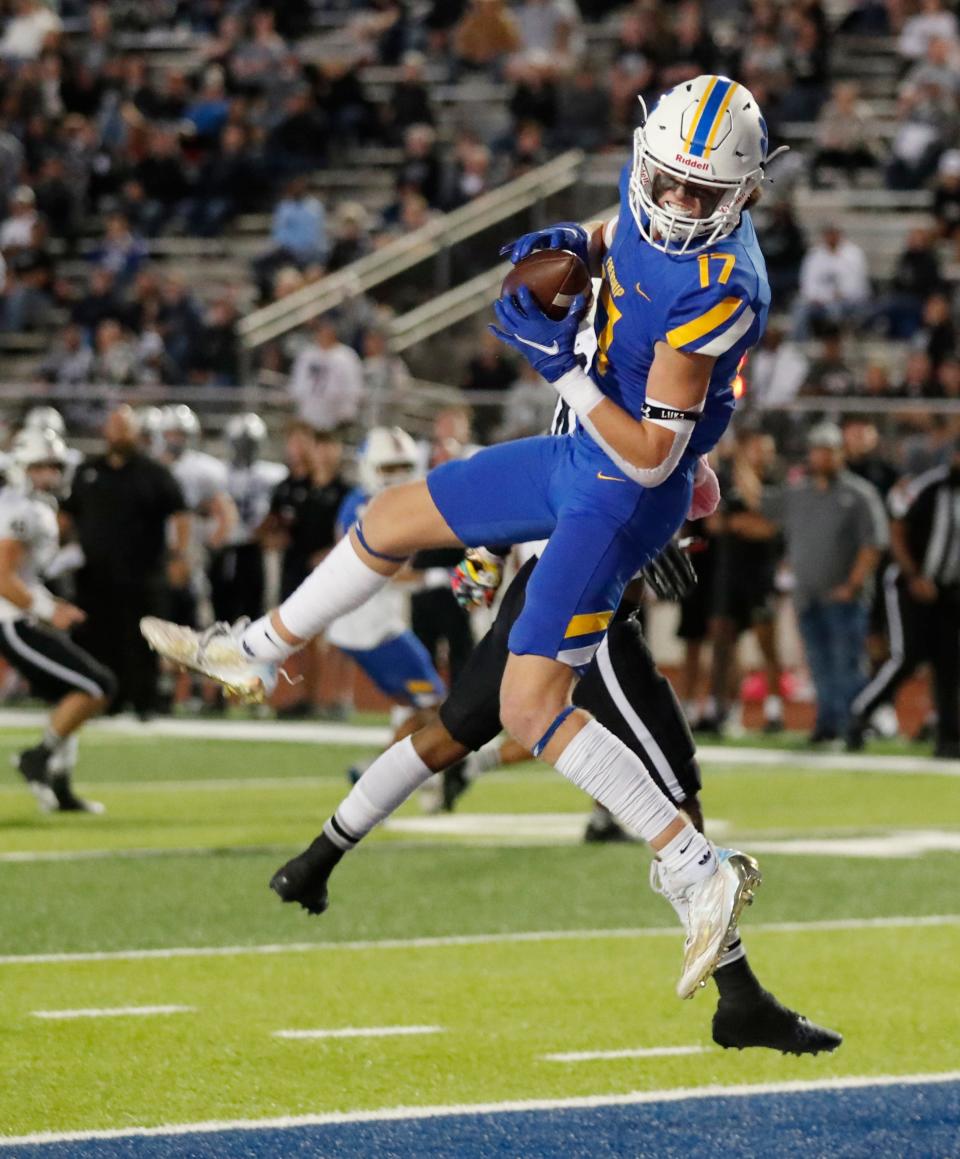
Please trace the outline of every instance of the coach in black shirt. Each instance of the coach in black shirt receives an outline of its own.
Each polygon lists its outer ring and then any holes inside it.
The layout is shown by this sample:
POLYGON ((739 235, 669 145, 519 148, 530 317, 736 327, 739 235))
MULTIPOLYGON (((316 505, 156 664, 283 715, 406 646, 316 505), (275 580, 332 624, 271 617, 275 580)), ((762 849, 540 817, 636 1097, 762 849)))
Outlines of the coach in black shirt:
POLYGON ((120 406, 111 412, 104 425, 105 453, 85 460, 78 469, 70 496, 62 507, 71 520, 86 561, 77 574, 77 604, 87 612, 87 620, 76 633, 78 642, 117 674, 119 687, 113 711, 128 703, 142 716, 154 711, 157 670, 156 658, 139 634, 139 619, 146 614, 163 614, 167 584, 176 588, 189 582, 188 550, 191 524, 180 487, 168 469, 139 451, 137 421, 130 406, 120 406))

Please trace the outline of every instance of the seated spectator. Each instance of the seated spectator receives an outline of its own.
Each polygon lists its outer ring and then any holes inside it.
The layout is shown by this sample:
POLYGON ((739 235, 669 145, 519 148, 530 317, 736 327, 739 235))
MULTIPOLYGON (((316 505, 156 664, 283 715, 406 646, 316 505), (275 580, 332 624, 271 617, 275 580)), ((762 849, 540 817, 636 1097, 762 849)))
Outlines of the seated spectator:
POLYGON ((928 354, 921 350, 914 350, 908 356, 903 373, 894 388, 894 394, 901 398, 935 398, 939 396, 939 391, 933 372, 933 364, 928 354))
POLYGON ((938 292, 930 295, 923 304, 921 325, 913 337, 913 347, 925 351, 935 369, 946 358, 951 356, 957 350, 957 330, 952 316, 950 298, 944 293, 938 292))
POLYGON ((920 188, 936 170, 937 162, 955 118, 953 97, 945 97, 935 86, 917 85, 903 87, 898 100, 897 123, 890 147, 890 159, 886 172, 886 184, 890 189, 905 190, 920 188))
POLYGON ((555 406, 556 399, 552 392, 545 389, 545 381, 525 359, 520 361, 518 368, 518 376, 507 390, 502 411, 502 420, 493 433, 494 442, 539 435, 549 430, 555 406))
POLYGON ((129 336, 115 319, 106 319, 97 326, 94 338, 94 357, 91 369, 91 380, 98 384, 114 386, 133 385, 139 381, 139 365, 136 348, 129 336))
POLYGON ((7 22, 0 44, 0 58, 25 61, 36 60, 45 47, 55 47, 62 29, 60 18, 42 0, 13 0, 13 14, 7 22))
POLYGON ((259 92, 269 86, 272 77, 280 62, 287 52, 287 47, 283 39, 276 31, 274 12, 267 8, 260 8, 252 14, 250 35, 239 44, 229 58, 230 76, 234 86, 241 92, 259 92))
POLYGON ((560 87, 558 93, 557 117, 553 135, 554 142, 559 149, 581 148, 589 152, 599 150, 609 143, 611 134, 610 123, 610 92, 599 83, 596 72, 592 69, 577 69, 560 87))
POLYGON ((90 383, 94 355, 91 347, 87 344, 83 330, 76 323, 65 327, 40 365, 39 374, 43 381, 61 386, 70 386, 90 383))
POLYGON ((434 209, 440 205, 441 179, 441 164, 436 142, 436 132, 430 125, 411 125, 404 134, 403 157, 397 170, 396 179, 397 189, 411 189, 421 194, 434 209))
POLYGON ((715 72, 718 53, 717 46, 710 32, 702 3, 698 0, 684 0, 677 7, 673 22, 672 62, 661 73, 661 84, 668 87, 701 74, 715 72))
POLYGON ((557 122, 557 91, 554 79, 557 71, 555 61, 543 50, 536 50, 512 60, 508 68, 507 76, 515 86, 509 102, 509 108, 514 124, 532 120, 540 125, 550 134, 557 122))
POLYGON ((869 302, 870 288, 866 257, 862 249, 844 236, 836 225, 827 225, 822 232, 822 240, 808 250, 801 265, 799 292, 793 309, 793 337, 803 341, 809 336, 811 327, 824 322, 856 328, 869 302))
POLYGON ((826 96, 829 67, 827 44, 824 30, 811 15, 791 6, 785 10, 783 18, 788 30, 788 57, 791 80, 779 103, 778 114, 783 121, 799 121, 806 122, 815 120, 826 96))
POLYGON ((295 405, 297 417, 319 431, 332 431, 357 420, 365 393, 362 362, 355 351, 340 341, 336 324, 330 316, 321 316, 308 327, 311 341, 301 349, 295 360, 291 371, 288 388, 295 405))
POLYGON ((823 169, 839 170, 848 181, 854 181, 861 170, 873 168, 878 163, 879 149, 874 137, 869 109, 860 101, 858 85, 851 82, 841 82, 834 85, 831 98, 821 109, 816 126, 816 151, 812 161, 811 181, 814 186, 824 184, 823 169))
POLYGON ((514 8, 514 12, 520 35, 519 53, 529 58, 532 54, 544 54, 551 59, 557 71, 572 71, 583 53, 584 43, 576 0, 521 0, 514 8))
POLYGON ((453 36, 453 46, 459 62, 469 69, 486 70, 497 66, 507 55, 516 51, 521 45, 521 35, 516 18, 509 10, 505 0, 470 0, 469 8, 455 29, 453 36))
POLYGON ((385 213, 386 226, 375 238, 375 246, 387 244, 399 237, 403 237, 423 228, 439 216, 438 211, 432 209, 424 196, 412 189, 405 189, 400 192, 399 201, 385 213))
MULTIPOLYGON (((477 352, 468 362, 460 386, 466 392, 495 392, 504 394, 517 379, 516 363, 504 353, 503 344, 484 328, 477 352)), ((487 442, 500 418, 500 407, 495 405, 482 405, 475 408, 478 417, 475 424, 480 442, 487 442)))
POLYGON ((35 194, 29 186, 19 186, 10 198, 10 213, 0 226, 0 256, 4 262, 5 276, 0 303, 0 330, 17 331, 34 329, 43 325, 52 303, 53 263, 47 248, 46 223, 37 211, 35 194))
POLYGON ((960 31, 955 13, 945 8, 943 0, 920 0, 919 11, 907 17, 902 26, 897 44, 897 49, 901 56, 912 61, 919 61, 926 55, 930 42, 935 39, 956 40, 960 31))
POLYGON ((190 191, 184 168, 184 160, 177 132, 160 126, 149 133, 146 156, 133 168, 132 179, 142 192, 136 223, 146 236, 151 237, 161 234, 183 207, 190 191))
POLYGON ((903 250, 896 261, 889 293, 882 297, 871 311, 868 320, 871 325, 877 325, 894 340, 906 340, 911 338, 919 328, 926 298, 942 284, 939 262, 934 245, 934 236, 930 230, 921 227, 910 230, 903 250))
POLYGON ((359 259, 372 251, 371 224, 369 211, 359 202, 341 202, 332 214, 331 233, 332 243, 326 264, 327 271, 333 272, 359 259))
POLYGON ((656 14, 652 9, 628 9, 620 19, 619 38, 614 50, 614 58, 610 73, 610 117, 614 128, 631 132, 637 123, 637 95, 650 96, 657 85, 659 63, 667 58, 666 47, 658 30, 656 14))
POLYGON ((37 206, 44 219, 48 222, 53 236, 64 239, 70 249, 74 248, 79 231, 80 203, 80 193, 68 180, 63 158, 57 155, 51 155, 45 159, 40 169, 35 188, 37 206))
POLYGON ((806 380, 801 390, 801 394, 807 396, 846 397, 855 394, 855 376, 845 355, 842 332, 838 327, 821 329, 820 350, 810 364, 806 380))
POLYGON ((206 144, 215 144, 219 139, 229 116, 230 102, 226 92, 224 70, 218 66, 212 65, 205 70, 203 77, 203 85, 195 100, 184 110, 184 119, 193 125, 199 140, 206 144))
POLYGON ((454 165, 448 181, 448 188, 443 200, 445 211, 453 210, 471 201, 489 190, 493 185, 491 169, 492 165, 492 155, 486 145, 473 141, 466 141, 458 147, 454 165))
POLYGON ((954 354, 943 359, 938 366, 936 372, 936 378, 938 394, 945 399, 960 400, 960 357, 954 354))
POLYGON ((269 171, 281 175, 298 175, 318 166, 326 157, 328 137, 327 119, 317 105, 315 96, 306 85, 300 85, 286 96, 281 117, 269 132, 265 144, 265 154, 269 171))
POLYGON ((960 149, 949 149, 940 156, 934 193, 933 212, 937 220, 940 236, 956 243, 956 254, 960 258, 960 149))
POLYGON ((420 52, 407 52, 402 59, 400 76, 383 108, 384 130, 387 140, 395 145, 401 143, 405 131, 411 126, 417 124, 434 125, 436 120, 430 96, 430 91, 425 80, 425 68, 426 58, 420 52))
POLYGON ((893 395, 894 389, 891 383, 888 367, 884 363, 870 362, 864 369, 862 379, 862 386, 857 390, 857 394, 867 398, 880 399, 887 399, 893 395))
POLYGON ((541 125, 532 121, 523 123, 517 127, 515 136, 508 145, 506 180, 512 180, 542 165, 550 158, 544 140, 544 132, 541 125))
POLYGON ((240 346, 236 329, 238 314, 234 298, 227 293, 211 301, 202 321, 190 376, 192 380, 215 386, 234 386, 240 383, 240 346))
POLYGON ((957 70, 957 60, 958 44, 956 40, 936 37, 929 40, 924 57, 907 72, 903 82, 906 88, 923 88, 945 101, 954 100, 960 92, 960 75, 957 70))
POLYGON ((758 347, 750 354, 743 371, 746 381, 746 395, 750 404, 762 407, 775 407, 791 401, 796 398, 809 375, 809 360, 801 346, 788 340, 784 330, 778 325, 773 323, 768 326, 758 347))
POLYGON ((246 129, 241 124, 228 124, 224 129, 219 147, 209 154, 200 169, 194 192, 184 209, 187 228, 190 233, 203 237, 219 236, 225 227, 239 211, 256 206, 264 189, 264 175, 262 169, 251 156, 251 147, 246 129))
POLYGON ((362 346, 362 366, 366 404, 364 410, 364 426, 369 429, 386 421, 388 407, 398 393, 408 389, 411 382, 410 372, 402 358, 389 350, 387 333, 381 328, 373 327, 365 333, 362 346))
POLYGON ((135 276, 137 272, 148 256, 148 250, 143 240, 134 234, 125 215, 114 212, 107 217, 103 237, 98 248, 90 254, 90 259, 95 265, 112 273, 119 288, 124 288, 135 276))
POLYGON ((197 300, 189 290, 182 275, 172 274, 165 277, 161 285, 161 300, 155 323, 163 342, 166 354, 172 364, 171 373, 181 382, 186 381, 192 367, 200 341, 201 325, 201 311, 197 300))
POLYGON ((292 265, 301 270, 312 262, 322 262, 327 249, 325 214, 324 207, 318 198, 309 194, 306 177, 298 176, 289 181, 283 196, 274 209, 271 227, 271 249, 253 261, 253 267, 264 301, 268 296, 268 286, 275 273, 281 266, 292 265))
POLYGON ((124 310, 115 275, 112 270, 99 266, 91 271, 88 285, 72 306, 71 319, 91 338, 101 321, 108 318, 119 318, 124 310))
POLYGON ((357 61, 349 57, 324 61, 319 68, 314 88, 318 108, 328 121, 330 139, 339 143, 350 144, 369 140, 382 140, 382 129, 376 107, 367 95, 357 61))
POLYGON ((783 310, 799 286, 799 272, 807 248, 805 234, 797 218, 793 203, 788 198, 781 198, 768 205, 761 203, 759 214, 763 221, 762 230, 764 254, 772 297, 772 305, 775 310, 783 310))

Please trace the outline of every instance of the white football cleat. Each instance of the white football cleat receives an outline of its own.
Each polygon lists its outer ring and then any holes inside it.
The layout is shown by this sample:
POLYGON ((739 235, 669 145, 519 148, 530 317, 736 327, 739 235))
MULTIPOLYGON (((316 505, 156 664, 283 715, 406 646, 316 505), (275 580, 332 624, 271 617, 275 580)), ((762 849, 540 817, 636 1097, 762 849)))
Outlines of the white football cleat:
MULTIPOLYGON (((684 947, 682 971, 676 989, 680 999, 691 998, 712 975, 745 906, 752 903, 753 895, 763 880, 757 863, 751 856, 735 850, 717 849, 718 867, 714 874, 676 892, 687 906, 687 935, 684 947)), ((661 884, 665 892, 671 888, 661 868, 661 884)))
POLYGON ((155 617, 143 617, 140 622, 140 631, 152 649, 176 665, 201 674, 223 686, 228 693, 245 703, 262 703, 277 685, 278 665, 253 659, 242 647, 241 638, 250 621, 244 617, 233 624, 217 623, 202 632, 155 617))

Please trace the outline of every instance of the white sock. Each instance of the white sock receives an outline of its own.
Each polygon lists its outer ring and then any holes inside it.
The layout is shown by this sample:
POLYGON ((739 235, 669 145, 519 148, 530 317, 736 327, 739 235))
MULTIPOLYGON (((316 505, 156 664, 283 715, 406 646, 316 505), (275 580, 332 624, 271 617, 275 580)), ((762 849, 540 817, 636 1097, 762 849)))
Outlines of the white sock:
POLYGON ((497 768, 502 764, 501 747, 501 741, 497 739, 488 743, 467 757, 466 772, 468 779, 473 779, 497 768))
POLYGON ((63 739, 57 750, 53 753, 48 763, 49 771, 54 774, 71 773, 77 763, 79 738, 76 732, 63 739))
POLYGON ((718 870, 718 861, 713 845, 688 821, 681 831, 656 853, 672 889, 679 889, 710 876, 718 870))
MULTIPOLYGON (((388 582, 390 577, 374 571, 360 559, 347 536, 342 539, 278 609, 281 622, 290 633, 305 641, 313 638, 338 617, 359 607, 388 582)), ((298 649, 278 641, 267 617, 263 617, 248 628, 241 640, 245 650, 256 659, 275 662, 284 659, 298 649)))
POLYGON ((763 709, 765 720, 781 720, 783 714, 782 701, 779 695, 774 694, 770 694, 765 697, 763 709))
POLYGON ((45 727, 41 741, 41 744, 52 754, 57 752, 66 739, 54 729, 52 725, 48 723, 45 727))
POLYGON ((678 810, 653 781, 642 762, 627 746, 596 720, 592 719, 569 742, 554 765, 561 774, 605 807, 622 823, 648 841, 659 834, 678 817, 678 810))
POLYGON ((417 753, 411 736, 394 744, 372 763, 324 827, 324 831, 330 840, 343 849, 351 849, 378 824, 403 804, 413 792, 433 774, 417 753))

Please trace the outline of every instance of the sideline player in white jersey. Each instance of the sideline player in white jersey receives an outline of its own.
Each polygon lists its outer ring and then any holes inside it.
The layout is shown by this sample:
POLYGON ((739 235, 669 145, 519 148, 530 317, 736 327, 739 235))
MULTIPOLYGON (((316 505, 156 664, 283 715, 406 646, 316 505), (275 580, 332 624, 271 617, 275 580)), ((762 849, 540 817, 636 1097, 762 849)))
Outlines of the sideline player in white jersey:
POLYGON ((184 403, 163 407, 161 428, 162 440, 161 460, 171 471, 182 489, 187 508, 194 516, 194 534, 189 557, 189 579, 183 587, 171 589, 171 603, 177 605, 188 618, 184 621, 197 625, 199 603, 207 594, 206 567, 206 552, 219 550, 227 543, 237 521, 236 509, 228 491, 226 466, 213 456, 196 448, 200 433, 200 423, 193 410, 184 403))
POLYGON ((214 616, 218 620, 234 621, 242 616, 255 619, 263 613, 265 586, 263 550, 258 538, 260 529, 269 513, 273 490, 289 475, 286 465, 260 458, 267 435, 266 425, 259 415, 249 412, 230 418, 225 429, 228 456, 225 487, 237 511, 237 519, 224 547, 212 555, 209 575, 214 616))
MULTIPOLYGON (((409 628, 409 598, 399 582, 383 586, 367 603, 333 621, 326 633, 327 640, 352 658, 382 692, 394 700, 397 706, 392 718, 394 726, 418 727, 423 721, 423 712, 437 706, 446 695, 446 688, 425 647, 409 628)), ((401 428, 376 427, 371 430, 358 452, 357 462, 359 485, 344 500, 337 517, 338 537, 347 536, 371 499, 392 484, 409 481, 419 475, 419 453, 415 441, 401 428)))
POLYGON ((114 674, 73 642, 66 631, 86 618, 82 609, 53 596, 40 579, 58 553, 60 541, 55 493, 61 487, 67 449, 61 438, 51 429, 28 428, 16 435, 11 452, 11 471, 14 481, 0 490, 0 655, 29 681, 34 694, 54 704, 40 743, 15 756, 14 762, 45 811, 103 812, 102 805, 79 798, 72 789, 71 778, 77 755, 77 732, 85 721, 105 711, 116 691, 114 674))

